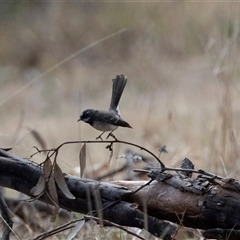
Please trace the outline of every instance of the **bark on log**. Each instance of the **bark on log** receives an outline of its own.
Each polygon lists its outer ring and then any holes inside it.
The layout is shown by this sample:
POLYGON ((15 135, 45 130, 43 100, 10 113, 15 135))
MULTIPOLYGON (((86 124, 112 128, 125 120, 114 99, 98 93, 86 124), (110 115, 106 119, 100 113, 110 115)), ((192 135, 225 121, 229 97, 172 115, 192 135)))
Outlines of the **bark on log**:
MULTIPOLYGON (((202 229, 217 228, 221 228, 240 229, 240 200, 239 183, 237 180, 229 179, 213 179, 211 180, 207 178, 205 180, 184 178, 178 175, 171 175, 171 177, 166 179, 162 182, 154 182, 149 186, 144 188, 140 191, 128 198, 127 201, 136 202, 139 204, 139 209, 143 208, 143 203, 148 206, 148 214, 156 217, 159 219, 165 219, 179 224, 181 219, 183 225, 187 227, 202 229), (195 187, 193 182, 198 183, 198 188, 195 187)), ((132 182, 116 181, 113 183, 125 186, 134 191, 144 183, 142 182, 132 182)), ((156 173, 159 175, 168 175, 164 173, 156 173)))
MULTIPOLYGON (((165 239, 172 239, 177 229, 174 223, 181 224, 186 227, 202 229, 203 235, 212 237, 215 233, 217 239, 222 239, 226 236, 230 239, 240 239, 239 231, 240 227, 240 185, 237 180, 231 179, 212 178, 202 175, 192 178, 179 174, 172 175, 167 173, 151 172, 150 177, 155 180, 151 184, 146 186, 136 193, 130 193, 146 183, 143 181, 138 182, 128 181, 115 181, 114 184, 107 183, 103 183, 88 179, 82 179, 68 175, 64 176, 70 191, 77 199, 68 199, 58 188, 59 206, 65 209, 76 212, 87 213, 94 210, 102 212, 103 218, 114 222, 121 225, 142 228, 145 226, 143 209, 147 206, 148 222, 148 231, 165 239), (165 220, 172 222, 171 224, 165 220)), ((30 196, 30 190, 36 185, 42 170, 38 165, 31 161, 14 156, 0 148, 0 186, 11 188, 26 194, 30 196)), ((45 202, 50 202, 45 195, 40 199, 45 202)))
MULTIPOLYGON (((142 229, 146 226, 148 226, 148 231, 156 236, 159 236, 166 240, 173 239, 173 237, 176 232, 176 226, 148 215, 148 224, 144 224, 144 213, 139 210, 132 204, 121 199, 127 194, 132 192, 125 187, 108 183, 103 183, 89 179, 83 179, 65 174, 65 179, 70 191, 77 199, 68 199, 58 188, 58 201, 61 208, 68 210, 88 214, 86 213, 93 212, 101 213, 103 219, 109 220, 120 225, 134 227, 142 229)), ((37 164, 26 159, 20 158, 0 149, 0 186, 10 188, 31 196, 30 191, 37 183, 43 169, 37 164)), ((46 194, 44 194, 39 200, 51 204, 46 194)))

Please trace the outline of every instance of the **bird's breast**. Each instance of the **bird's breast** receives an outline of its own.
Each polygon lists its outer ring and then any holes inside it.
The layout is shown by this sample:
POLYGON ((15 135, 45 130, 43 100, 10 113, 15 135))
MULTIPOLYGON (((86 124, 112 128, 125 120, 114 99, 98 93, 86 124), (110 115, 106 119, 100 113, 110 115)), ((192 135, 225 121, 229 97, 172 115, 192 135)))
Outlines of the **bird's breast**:
POLYGON ((113 131, 113 130, 117 129, 118 126, 113 125, 108 123, 103 123, 95 122, 92 124, 92 128, 93 127, 98 130, 101 131, 105 132, 109 131, 113 131))

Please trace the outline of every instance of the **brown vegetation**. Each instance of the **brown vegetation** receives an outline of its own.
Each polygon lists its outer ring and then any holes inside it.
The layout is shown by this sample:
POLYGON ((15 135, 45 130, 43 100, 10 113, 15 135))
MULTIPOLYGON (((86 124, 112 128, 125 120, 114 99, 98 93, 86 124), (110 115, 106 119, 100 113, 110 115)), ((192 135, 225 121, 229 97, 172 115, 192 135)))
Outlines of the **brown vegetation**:
MULTIPOLYGON (((124 117, 135 129, 117 129, 116 134, 118 139, 130 141, 142 145, 156 153, 161 146, 166 145, 169 153, 162 155, 162 161, 169 166, 179 166, 182 159, 188 157, 193 161, 197 169, 201 168, 222 176, 238 178, 239 167, 239 143, 240 137, 239 108, 239 61, 238 57, 239 37, 239 19, 240 7, 239 3, 173 2, 169 3, 129 2, 96 3, 92 2, 19 2, 1 3, 0 68, 1 79, 0 84, 0 147, 13 147, 12 152, 19 156, 28 157, 35 152, 34 145, 41 145, 36 133, 41 136, 47 148, 55 147, 65 141, 76 140, 93 140, 99 133, 85 125, 76 123, 80 113, 84 108, 95 107, 102 109, 108 109, 111 93, 111 79, 117 74, 127 74, 129 81, 120 104, 121 112, 124 117), (121 30, 123 31, 104 41, 98 41, 121 30)), ((86 171, 98 168, 99 163, 107 163, 110 153, 100 145, 92 145, 88 147, 86 171)), ((67 173, 77 174, 74 169, 79 167, 78 156, 80 146, 74 146, 61 152, 59 164, 67 173)), ((28 230, 28 237, 34 236, 31 227, 21 218, 15 221, 15 230, 21 232, 21 226, 28 230)), ((112 159, 108 167, 111 171, 122 166, 122 159, 112 159)), ((125 152, 125 146, 119 145, 114 152, 114 157, 125 152)), ((105 237, 109 234, 118 234, 98 229, 95 234, 105 237)), ((50 224, 43 220, 39 232, 48 230, 50 224)), ((35 156, 34 161, 41 163, 45 158, 44 154, 35 156)), ((7 191, 6 196, 17 196, 13 192, 7 191)))

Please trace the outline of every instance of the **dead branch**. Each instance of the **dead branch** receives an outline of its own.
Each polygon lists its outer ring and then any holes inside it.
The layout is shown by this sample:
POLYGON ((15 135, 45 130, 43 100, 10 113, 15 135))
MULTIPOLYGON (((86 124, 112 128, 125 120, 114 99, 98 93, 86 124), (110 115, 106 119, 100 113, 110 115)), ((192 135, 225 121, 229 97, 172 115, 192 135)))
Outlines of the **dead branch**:
MULTIPOLYGON (((65 174, 65 179, 70 191, 77 198, 73 199, 68 199, 57 187, 59 207, 71 211, 100 216, 104 219, 108 220, 120 225, 125 226, 136 227, 142 229, 147 225, 144 222, 144 214, 142 211, 138 210, 136 206, 129 202, 122 200, 125 195, 132 192, 125 187, 124 187, 113 184, 100 182, 88 179, 83 179, 65 174)), ((0 171, 0 186, 14 189, 31 197, 30 191, 37 183, 42 172, 42 167, 31 161, 17 157, 1 149, 0 150, 0 162, 1 166, 0 171)), ((148 223, 148 231, 157 236, 160 236, 164 239, 172 239, 176 230, 176 226, 151 216, 147 217, 148 223)), ((46 194, 43 194, 39 200, 52 204, 46 194)))
MULTIPOLYGON (((76 199, 68 199, 57 187, 58 199, 61 208, 77 212, 94 215, 105 220, 108 220, 120 225, 142 228, 147 228, 147 230, 156 236, 160 236, 164 239, 172 239, 177 230, 174 223, 184 225, 182 226, 198 229, 202 229, 202 234, 207 237, 216 234, 218 239, 224 239, 227 235, 229 239, 239 239, 240 219, 239 210, 240 212, 240 183, 236 180, 217 177, 213 175, 198 175, 194 178, 189 178, 187 174, 175 173, 177 174, 170 174, 163 172, 151 171, 148 176, 153 180, 152 183, 141 188, 147 182, 143 181, 114 181, 113 184, 100 182, 88 179, 82 179, 69 175, 65 175, 65 179, 69 189, 76 199), (144 209, 147 209, 148 218, 148 222, 144 224, 144 209)), ((25 194, 30 196, 30 191, 36 184, 42 172, 42 168, 33 162, 14 156, 7 152, 0 149, 0 185, 5 187, 12 188, 25 194)), ((39 200, 52 204, 45 194, 39 200)))

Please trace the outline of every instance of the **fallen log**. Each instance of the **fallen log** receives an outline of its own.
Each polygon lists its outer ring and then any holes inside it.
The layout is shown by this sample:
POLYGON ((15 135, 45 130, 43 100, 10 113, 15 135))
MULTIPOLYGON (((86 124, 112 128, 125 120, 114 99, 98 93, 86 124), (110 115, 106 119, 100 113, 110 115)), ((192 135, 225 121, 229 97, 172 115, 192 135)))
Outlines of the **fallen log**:
MULTIPOLYGON (((111 183, 100 182, 89 179, 83 179, 69 175, 65 175, 65 180, 71 193, 75 196, 75 199, 69 199, 57 186, 58 201, 60 207, 67 210, 86 214, 90 212, 100 214, 102 218, 124 226, 128 226, 140 228, 145 228, 151 233, 164 239, 173 239, 177 231, 177 226, 176 224, 195 229, 201 229, 203 236, 207 237, 216 235, 216 239, 224 239, 227 235, 229 239, 239 239, 240 219, 240 185, 238 181, 234 179, 198 174, 193 178, 188 174, 182 174, 178 172, 173 174, 156 171, 149 171, 148 175, 152 180, 148 182, 144 181, 115 181, 111 183), (146 224, 144 215, 147 215, 147 224, 146 224)), ((31 190, 37 183, 43 171, 42 167, 32 161, 15 156, 0 148, 0 186, 14 189, 31 197, 31 190)), ((52 204, 47 194, 43 194, 38 200, 52 204)))

